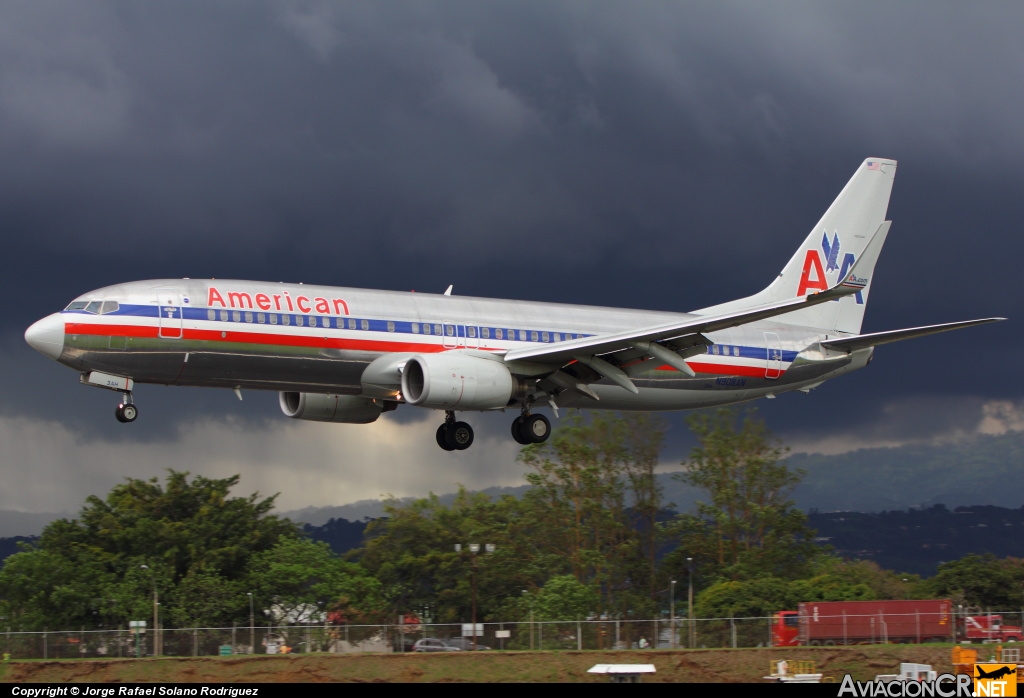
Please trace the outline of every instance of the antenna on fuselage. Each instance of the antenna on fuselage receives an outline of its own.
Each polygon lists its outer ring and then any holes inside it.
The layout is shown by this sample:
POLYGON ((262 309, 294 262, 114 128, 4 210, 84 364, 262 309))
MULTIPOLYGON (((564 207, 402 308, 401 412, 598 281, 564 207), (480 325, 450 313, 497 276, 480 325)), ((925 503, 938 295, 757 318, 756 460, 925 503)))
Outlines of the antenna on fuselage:
POLYGON ((448 296, 450 296, 452 292, 453 288, 453 284, 450 284, 444 292, 443 295, 448 296))

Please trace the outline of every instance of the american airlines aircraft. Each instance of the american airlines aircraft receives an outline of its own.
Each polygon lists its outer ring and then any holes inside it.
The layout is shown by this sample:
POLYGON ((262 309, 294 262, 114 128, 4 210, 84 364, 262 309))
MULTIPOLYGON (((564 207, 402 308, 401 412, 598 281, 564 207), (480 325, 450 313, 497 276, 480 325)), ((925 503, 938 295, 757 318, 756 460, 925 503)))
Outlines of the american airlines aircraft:
POLYGON ((678 410, 734 403, 794 390, 807 392, 825 381, 867 366, 877 345, 1000 320, 988 318, 861 335, 860 331, 874 268, 891 223, 885 217, 897 162, 873 157, 863 163, 770 286, 750 297, 687 313, 676 313, 466 297, 444 295, 231 280, 159 280, 124 283, 89 292, 29 327, 24 336, 31 347, 79 372, 81 383, 123 393, 115 415, 120 422, 133 422, 139 413, 132 397, 134 383, 217 387, 279 391, 280 408, 288 417, 325 422, 368 423, 402 403, 446 412, 436 434, 438 446, 449 451, 466 449, 474 442, 472 426, 456 419, 456 412, 517 409, 511 435, 521 444, 545 442, 551 432, 550 422, 536 407, 621 410, 678 410))

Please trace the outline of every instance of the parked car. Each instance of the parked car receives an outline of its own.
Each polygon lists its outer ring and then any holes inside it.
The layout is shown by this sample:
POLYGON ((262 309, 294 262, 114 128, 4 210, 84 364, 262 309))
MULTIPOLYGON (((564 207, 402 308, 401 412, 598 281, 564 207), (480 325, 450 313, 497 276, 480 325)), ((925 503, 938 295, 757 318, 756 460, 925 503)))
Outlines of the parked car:
POLYGON ((414 652, 435 652, 460 651, 459 647, 452 646, 448 645, 446 641, 436 638, 424 638, 415 642, 413 649, 414 652))
MULTIPOLYGON (((473 644, 473 638, 457 637, 445 640, 445 643, 449 646, 462 651, 471 651, 474 649, 473 644)), ((491 648, 482 644, 478 637, 475 648, 477 651, 486 650, 490 650, 491 648)))

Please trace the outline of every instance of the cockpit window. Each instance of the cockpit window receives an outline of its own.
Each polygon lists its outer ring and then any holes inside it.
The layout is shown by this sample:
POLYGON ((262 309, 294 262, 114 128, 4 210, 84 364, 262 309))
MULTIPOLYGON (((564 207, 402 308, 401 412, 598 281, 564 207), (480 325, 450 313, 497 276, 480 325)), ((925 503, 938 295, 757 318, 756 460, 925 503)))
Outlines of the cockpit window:
POLYGON ((78 310, 84 310, 89 303, 86 301, 74 301, 69 304, 65 310, 71 311, 78 310))
POLYGON ((100 314, 107 314, 117 312, 119 308, 119 303, 116 301, 104 301, 100 310, 100 314))
POLYGON ((99 314, 102 304, 100 301, 92 301, 86 306, 85 311, 90 313, 99 314))

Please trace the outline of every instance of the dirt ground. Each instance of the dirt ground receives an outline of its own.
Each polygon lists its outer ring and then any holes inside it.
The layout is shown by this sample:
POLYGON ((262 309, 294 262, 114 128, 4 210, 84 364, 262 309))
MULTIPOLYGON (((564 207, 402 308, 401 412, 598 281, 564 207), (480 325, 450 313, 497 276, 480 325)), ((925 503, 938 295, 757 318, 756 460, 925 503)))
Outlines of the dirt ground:
POLYGON ((861 681, 882 673, 897 673, 900 661, 930 664, 939 672, 951 671, 951 647, 947 645, 891 645, 887 646, 692 650, 491 652, 427 654, 325 654, 280 656, 41 661, 10 661, 0 665, 0 680, 7 682, 118 683, 164 682, 168 683, 333 682, 605 682, 607 678, 587 674, 587 669, 598 663, 653 663, 658 673, 644 678, 644 682, 755 682, 768 673, 771 660, 814 660, 818 670, 838 681, 848 672, 861 681))

